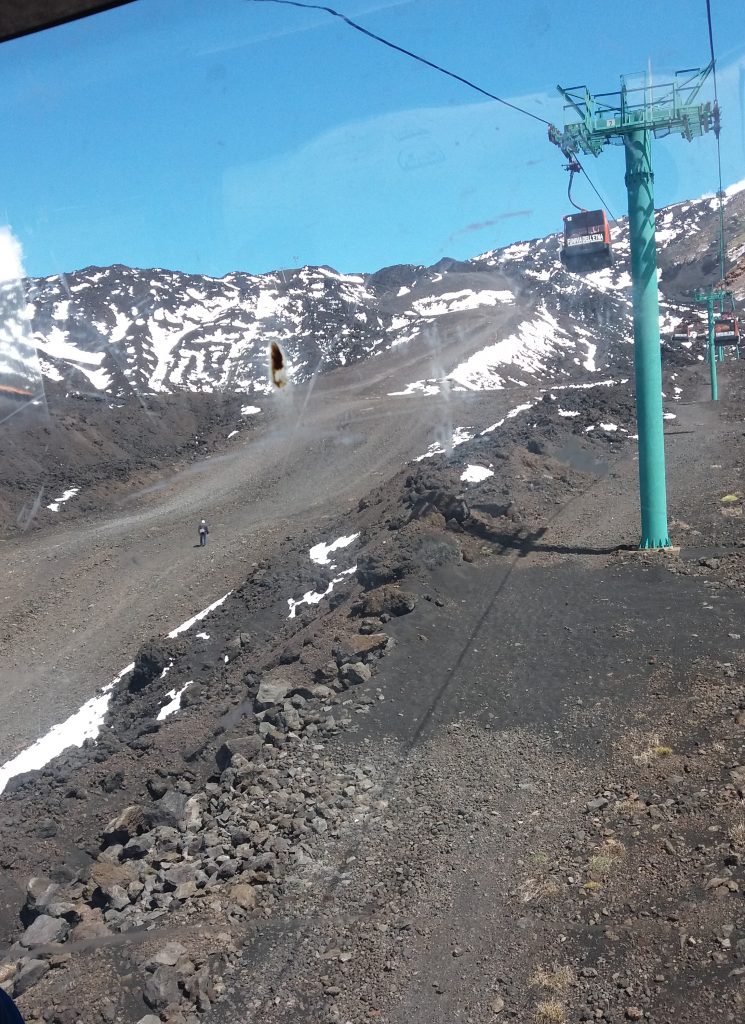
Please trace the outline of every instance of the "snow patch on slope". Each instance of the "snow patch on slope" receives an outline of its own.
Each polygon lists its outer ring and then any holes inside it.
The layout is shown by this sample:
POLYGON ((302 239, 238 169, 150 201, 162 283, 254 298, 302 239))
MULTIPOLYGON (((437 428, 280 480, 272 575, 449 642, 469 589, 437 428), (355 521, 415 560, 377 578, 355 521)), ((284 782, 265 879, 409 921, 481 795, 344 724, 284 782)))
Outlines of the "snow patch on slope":
POLYGON ((449 374, 449 378, 469 390, 496 390, 505 387, 505 377, 499 371, 508 366, 516 366, 533 376, 544 375, 550 371, 552 361, 564 350, 574 347, 576 342, 543 305, 539 310, 536 319, 522 323, 516 333, 477 352, 449 374))
POLYGON ((43 736, 0 767, 0 793, 3 792, 9 780, 19 774, 42 768, 70 746, 80 747, 88 739, 95 739, 98 735, 106 714, 114 686, 126 675, 134 669, 134 662, 127 666, 95 696, 88 701, 77 711, 60 724, 54 726, 43 736))
POLYGON ((484 290, 480 291, 463 290, 458 292, 446 293, 417 300, 412 303, 412 308, 419 314, 426 317, 437 316, 451 313, 477 309, 481 306, 493 306, 514 303, 514 295, 509 291, 484 290))

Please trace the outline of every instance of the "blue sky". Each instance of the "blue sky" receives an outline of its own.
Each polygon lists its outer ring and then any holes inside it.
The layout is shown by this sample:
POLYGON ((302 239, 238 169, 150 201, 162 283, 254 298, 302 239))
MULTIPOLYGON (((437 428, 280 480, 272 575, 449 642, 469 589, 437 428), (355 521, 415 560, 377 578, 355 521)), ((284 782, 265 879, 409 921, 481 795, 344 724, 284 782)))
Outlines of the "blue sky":
MULTIPOLYGON (((546 141, 545 128, 354 32, 327 14, 241 0, 140 0, 125 7, 0 46, 0 128, 5 150, 0 176, 0 218, 21 242, 26 272, 36 277, 112 262, 214 275, 322 263, 344 271, 371 271, 399 261, 430 264, 445 255, 462 258, 517 240, 557 231, 567 207, 562 155, 546 141)), ((585 83, 596 92, 618 89, 620 74, 652 68, 656 76, 707 62, 708 54, 704 0, 629 0, 614 5, 583 0, 339 0, 331 4, 367 27, 554 121, 564 119, 555 86, 585 83)), ((712 0, 719 60, 724 184, 745 177, 745 2, 712 0)), ((713 138, 688 143, 675 136, 654 146, 658 206, 716 189, 713 138)), ((622 150, 609 149, 598 159, 586 158, 586 167, 615 214, 625 213, 622 150)), ((575 195, 584 205, 596 205, 586 183, 578 184, 575 195)))

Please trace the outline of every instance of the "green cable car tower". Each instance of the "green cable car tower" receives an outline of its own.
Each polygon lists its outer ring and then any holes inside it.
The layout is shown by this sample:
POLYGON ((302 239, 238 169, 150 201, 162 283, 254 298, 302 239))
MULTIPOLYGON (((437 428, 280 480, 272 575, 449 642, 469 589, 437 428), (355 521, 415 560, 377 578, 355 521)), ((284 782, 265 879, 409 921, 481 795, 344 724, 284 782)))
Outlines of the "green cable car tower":
POLYGON ((571 162, 579 152, 597 157, 607 144, 625 146, 633 304, 636 395, 638 433, 641 522, 641 549, 670 547, 668 531, 662 397, 662 382, 652 160, 652 139, 680 133, 689 141, 718 126, 718 109, 709 103, 696 103, 702 87, 713 70, 713 62, 705 68, 677 72, 672 83, 629 88, 623 76, 620 92, 592 96, 584 86, 558 90, 566 99, 567 120, 573 115, 579 118, 560 130, 550 126, 549 137, 571 162))

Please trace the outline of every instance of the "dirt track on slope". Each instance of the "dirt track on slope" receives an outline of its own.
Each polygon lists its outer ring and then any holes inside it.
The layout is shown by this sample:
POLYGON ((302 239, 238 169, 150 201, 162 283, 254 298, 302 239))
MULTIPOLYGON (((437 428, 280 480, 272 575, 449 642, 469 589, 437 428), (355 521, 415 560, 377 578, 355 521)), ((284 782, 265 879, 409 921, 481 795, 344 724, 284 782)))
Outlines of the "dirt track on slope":
MULTIPOLYGON (((275 556, 290 541, 307 537, 310 545, 322 537, 325 522, 337 520, 373 488, 460 423, 488 426, 525 398, 525 393, 455 394, 446 399, 418 396, 388 397, 388 393, 433 373, 432 361, 452 366, 482 342, 481 319, 475 315, 472 335, 459 332, 434 353, 422 341, 380 364, 374 360, 329 374, 302 388, 273 395, 246 442, 238 441, 236 449, 152 479, 137 492, 116 491, 119 508, 104 507, 63 527, 6 539, 2 545, 5 585, 0 602, 0 655, 4 668, 3 716, 0 725, 0 760, 12 754, 72 712, 130 662, 139 645, 150 636, 161 636, 244 580, 253 564, 275 556), (196 523, 205 515, 211 524, 210 544, 205 552, 194 550, 196 523)), ((129 415, 142 415, 137 402, 129 415)), ((288 578, 288 597, 295 582, 288 578)))

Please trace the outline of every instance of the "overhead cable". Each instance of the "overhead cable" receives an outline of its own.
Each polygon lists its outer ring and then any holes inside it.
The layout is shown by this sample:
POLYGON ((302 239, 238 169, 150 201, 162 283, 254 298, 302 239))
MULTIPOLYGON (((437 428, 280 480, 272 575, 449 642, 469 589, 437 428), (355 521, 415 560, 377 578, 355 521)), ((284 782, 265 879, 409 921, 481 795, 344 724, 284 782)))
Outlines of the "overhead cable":
POLYGON ((612 221, 617 219, 612 212, 604 199, 590 178, 576 154, 571 158, 576 161, 591 187, 600 201, 603 208, 606 210, 612 221))
MULTIPOLYGON (((549 126, 550 122, 542 117, 483 88, 470 80, 435 63, 369 30, 333 8, 323 5, 304 2, 300 0, 248 0, 254 3, 268 3, 310 10, 319 10, 339 19, 353 29, 370 38, 469 87, 480 94, 532 119, 549 126)), ((613 221, 616 219, 609 207, 583 167, 582 171, 591 187, 613 221)))
POLYGON ((323 5, 301 2, 301 0, 248 0, 254 3, 270 3, 304 9, 322 11, 341 20, 350 27, 368 37, 433 69, 463 84, 481 94, 507 107, 546 125, 551 124, 546 119, 483 88, 468 79, 437 64, 365 28, 335 9, 323 5))

